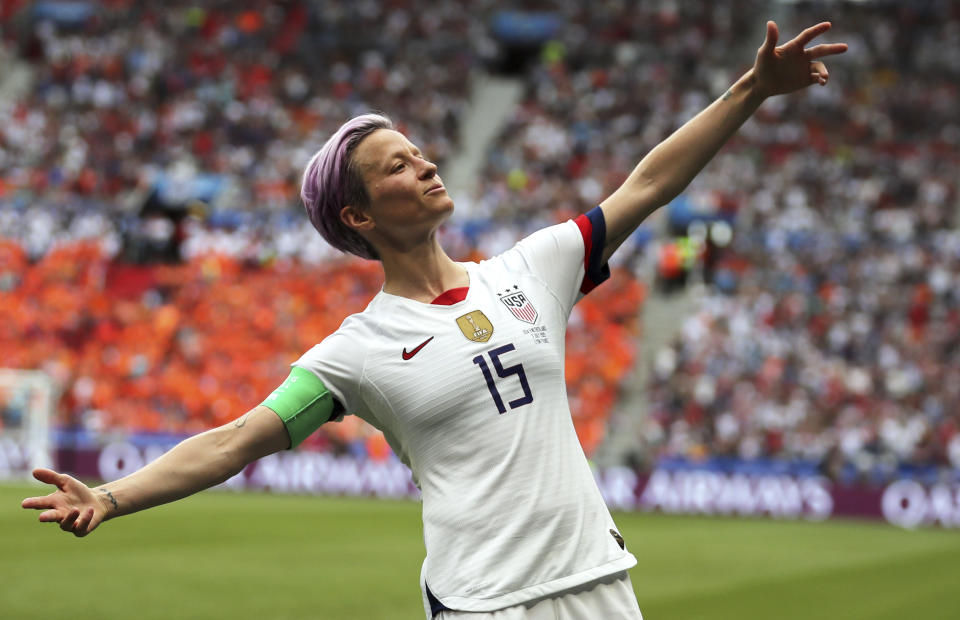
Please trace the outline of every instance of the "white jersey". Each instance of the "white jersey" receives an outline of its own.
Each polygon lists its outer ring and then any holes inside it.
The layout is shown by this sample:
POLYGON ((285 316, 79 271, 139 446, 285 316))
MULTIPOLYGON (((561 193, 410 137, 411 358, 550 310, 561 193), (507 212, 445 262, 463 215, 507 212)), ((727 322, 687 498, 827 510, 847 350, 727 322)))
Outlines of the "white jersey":
POLYGON ((399 458, 409 466, 422 495, 426 555, 421 577, 429 617, 430 605, 465 611, 492 611, 545 596, 633 567, 636 561, 623 544, 599 492, 573 427, 564 380, 565 326, 575 301, 609 273, 598 264, 605 226, 598 207, 586 216, 538 231, 498 257, 479 263, 465 263, 470 282, 465 298, 450 305, 429 304, 380 292, 362 313, 351 316, 333 333, 294 364, 315 373, 346 409, 380 429, 399 458))

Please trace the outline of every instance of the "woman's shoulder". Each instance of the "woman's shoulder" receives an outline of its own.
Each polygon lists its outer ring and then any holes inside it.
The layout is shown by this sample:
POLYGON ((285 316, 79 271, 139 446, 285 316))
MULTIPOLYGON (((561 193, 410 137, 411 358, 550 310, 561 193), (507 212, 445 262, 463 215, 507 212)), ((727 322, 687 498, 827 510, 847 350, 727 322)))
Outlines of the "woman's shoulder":
POLYGON ((338 336, 342 339, 351 341, 359 346, 380 334, 383 330, 383 324, 398 316, 403 314, 403 308, 398 306, 392 296, 384 294, 381 290, 362 311, 348 315, 342 322, 340 326, 330 337, 338 336))

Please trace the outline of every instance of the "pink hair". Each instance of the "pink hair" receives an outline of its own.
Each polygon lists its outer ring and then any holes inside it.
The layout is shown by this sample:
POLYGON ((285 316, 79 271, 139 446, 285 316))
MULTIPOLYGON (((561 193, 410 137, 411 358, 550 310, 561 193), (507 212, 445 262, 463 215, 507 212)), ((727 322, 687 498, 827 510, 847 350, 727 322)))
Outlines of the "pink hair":
POLYGON ((302 181, 301 196, 312 224, 329 244, 338 249, 367 259, 378 260, 379 256, 371 244, 341 221, 340 212, 344 206, 351 205, 363 208, 369 204, 369 198, 362 178, 352 161, 353 153, 362 140, 378 129, 394 129, 393 123, 388 117, 378 114, 364 114, 348 120, 334 133, 311 159, 305 170, 302 181))

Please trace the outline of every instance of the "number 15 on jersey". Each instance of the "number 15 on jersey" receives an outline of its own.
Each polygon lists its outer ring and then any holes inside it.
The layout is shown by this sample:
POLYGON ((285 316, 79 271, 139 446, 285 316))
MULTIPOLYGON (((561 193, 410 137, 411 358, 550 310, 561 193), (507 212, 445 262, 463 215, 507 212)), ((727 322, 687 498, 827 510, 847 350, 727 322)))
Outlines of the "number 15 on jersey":
POLYGON ((515 350, 514 344, 510 343, 491 350, 474 358, 472 362, 479 366, 487 385, 489 391, 500 414, 506 413, 508 407, 514 409, 533 402, 533 396, 530 390, 525 371, 520 363, 504 367, 501 361, 500 356, 515 350), (522 396, 507 402, 507 406, 505 406, 496 382, 484 356, 489 356, 497 375, 501 379, 507 379, 515 374, 519 380, 522 396))

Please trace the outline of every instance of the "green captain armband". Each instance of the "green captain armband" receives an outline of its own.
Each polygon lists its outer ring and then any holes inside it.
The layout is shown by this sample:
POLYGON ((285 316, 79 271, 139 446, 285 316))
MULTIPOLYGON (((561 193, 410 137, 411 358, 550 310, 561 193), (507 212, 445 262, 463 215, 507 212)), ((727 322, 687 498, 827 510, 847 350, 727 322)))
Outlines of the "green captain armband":
POLYGON ((311 372, 298 367, 293 367, 287 379, 260 404, 275 412, 283 421, 291 440, 291 449, 298 445, 324 423, 331 419, 335 409, 335 401, 333 395, 318 377, 311 372))

